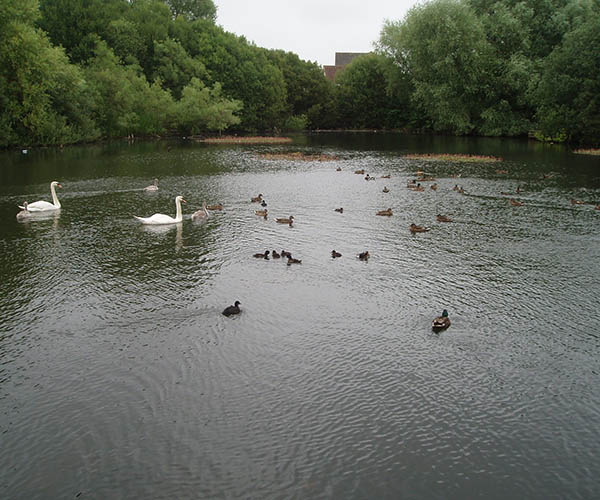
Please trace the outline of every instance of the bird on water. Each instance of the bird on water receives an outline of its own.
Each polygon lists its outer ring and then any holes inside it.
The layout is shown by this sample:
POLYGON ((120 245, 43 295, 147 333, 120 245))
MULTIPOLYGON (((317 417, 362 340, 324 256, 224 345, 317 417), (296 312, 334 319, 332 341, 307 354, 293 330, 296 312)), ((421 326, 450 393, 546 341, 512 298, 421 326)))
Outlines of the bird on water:
POLYGON ((222 313, 223 315, 228 316, 239 314, 241 311, 239 307, 240 303, 239 301, 235 301, 234 305, 231 305, 225 308, 222 313))

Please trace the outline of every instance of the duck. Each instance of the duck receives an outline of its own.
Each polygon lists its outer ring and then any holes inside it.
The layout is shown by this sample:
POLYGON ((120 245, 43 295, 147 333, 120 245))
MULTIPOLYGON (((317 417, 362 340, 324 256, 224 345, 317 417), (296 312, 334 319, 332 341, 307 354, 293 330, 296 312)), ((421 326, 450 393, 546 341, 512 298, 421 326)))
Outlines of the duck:
POLYGON ((420 192, 424 191, 424 187, 419 183, 411 190, 415 191, 420 192))
POLYGON ((334 250, 332 250, 331 254, 333 259, 341 257, 342 255, 342 254, 334 250))
POLYGON ((266 207, 267 205, 266 201, 264 199, 262 200, 261 201, 261 205, 262 207, 266 207))
POLYGON ((266 218, 268 213, 267 209, 263 209, 265 210, 256 210, 255 213, 256 215, 261 216, 266 218))
POLYGON ((368 173, 365 178, 366 181, 373 181, 377 179, 373 176, 370 176, 368 173))
POLYGON ((391 175, 389 174, 385 175, 382 175, 381 178, 383 179, 387 179, 391 178, 391 175))
POLYGON ((521 202, 516 200, 512 198, 509 201, 511 206, 523 206, 524 204, 524 202, 521 202))
POLYGON ((508 170, 500 169, 495 170, 496 174, 508 174, 508 170))
POLYGON ((600 205, 595 205, 595 210, 600 210, 600 205))
POLYGON ((432 329, 435 331, 440 331, 445 329, 449 327, 451 323, 449 318, 448 315, 448 310, 444 309, 441 316, 435 318, 432 322, 432 329))
POLYGON ((50 189, 53 202, 52 203, 42 200, 31 203, 27 203, 27 207, 25 210, 25 204, 18 207, 22 209, 32 213, 35 212, 41 212, 46 211, 57 210, 61 208, 61 205, 57 197, 55 189, 57 187, 62 189, 62 185, 57 181, 52 181, 50 184, 50 189))
POLYGON ((338 171, 342 171, 342 168, 341 167, 337 167, 336 170, 336 171, 340 172, 338 171))
POLYGON ((284 250, 282 250, 281 253, 281 257, 286 258, 291 258, 292 256, 292 254, 291 253, 284 250))
POLYGON ((422 176, 417 180, 422 181, 427 181, 425 182, 434 181, 437 180, 434 177, 430 176, 422 176))
POLYGON ((571 205, 580 205, 585 204, 585 202, 580 200, 571 199, 570 201, 571 205))
POLYGON ((386 210, 382 210, 378 211, 376 215, 381 216, 391 216, 393 215, 391 207, 386 210))
POLYGON ((223 210, 223 206, 220 202, 219 204, 213 205, 209 205, 206 207, 208 210, 215 211, 219 211, 223 210))
POLYGON ((24 201, 22 207, 24 208, 19 212, 16 214, 16 218, 19 219, 21 219, 29 217, 31 214, 32 213, 28 211, 28 203, 24 201))
POLYGON ((460 191, 460 189, 458 185, 456 183, 455 185, 452 189, 455 191, 460 191))
POLYGON ((412 233, 422 232, 426 232, 430 230, 429 229, 422 226, 418 226, 413 223, 412 223, 409 228, 412 233))
POLYGON ((384 186, 383 192, 386 193, 390 192, 388 191, 390 190, 386 187, 388 186, 384 186))
POLYGON ((144 191, 149 192, 158 191, 158 180, 159 179, 155 178, 153 184, 148 186, 144 188, 144 191))
POLYGON ((293 223, 294 216, 289 216, 289 218, 276 218, 276 222, 279 223, 284 224, 288 224, 291 226, 293 223))
POLYGON ((158 213, 146 218, 143 217, 133 216, 143 224, 155 225, 166 224, 178 223, 182 222, 183 218, 181 206, 181 202, 186 203, 182 196, 178 196, 175 198, 176 210, 176 217, 174 218, 167 215, 158 213))
POLYGON ((298 259, 292 258, 291 256, 289 257, 288 258, 287 265, 289 266, 293 264, 301 264, 302 262, 303 261, 298 259))
POLYGON ((462 186, 458 189, 458 193, 461 194, 465 194, 465 191, 463 187, 462 186))
POLYGON ((253 255, 253 257, 258 258, 262 258, 266 260, 268 260, 270 251, 268 250, 267 250, 263 253, 257 253, 253 255))
POLYGON ((412 188, 412 187, 416 186, 416 180, 414 179, 407 181, 407 186, 408 188, 412 188))
POLYGON ((222 314, 228 317, 232 315, 240 314, 241 310, 238 306, 242 303, 236 300, 234 304, 227 307, 223 310, 222 314))
POLYGON ((366 261, 369 259, 370 255, 368 251, 364 251, 359 254, 358 257, 361 260, 366 261))
POLYGON ((365 174, 365 170, 363 169, 358 170, 354 171, 354 173, 359 175, 363 175, 365 174))
POLYGON ((453 220, 449 217, 444 215, 438 214, 436 217, 437 221, 442 222, 453 222, 453 220))
POLYGON ((271 253, 272 258, 273 258, 277 259, 281 257, 281 255, 275 250, 274 249, 271 253))
POLYGON ((432 190, 437 191, 438 186, 437 183, 435 183, 431 185, 430 188, 432 190))
POLYGON ((343 207, 338 208, 334 209, 334 211, 341 213, 343 213, 343 209, 344 211, 343 207))
POLYGON ((254 197, 251 198, 251 202, 255 202, 260 203, 262 200, 262 196, 264 196, 260 193, 259 192, 258 196, 254 197))
POLYGON ((205 202, 203 202, 202 205, 202 209, 199 210, 195 212, 191 215, 192 220, 199 221, 205 221, 208 219, 209 215, 205 202))

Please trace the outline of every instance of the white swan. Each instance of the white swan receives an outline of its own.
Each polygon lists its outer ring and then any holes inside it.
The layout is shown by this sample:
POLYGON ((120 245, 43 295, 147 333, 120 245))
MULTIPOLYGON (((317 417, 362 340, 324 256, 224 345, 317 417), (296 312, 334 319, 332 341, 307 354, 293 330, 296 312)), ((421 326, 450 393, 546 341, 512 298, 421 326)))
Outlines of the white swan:
POLYGON ((46 201, 37 201, 33 203, 24 204, 23 206, 19 206, 22 210, 26 210, 30 212, 40 212, 44 211, 57 210, 61 208, 61 205, 57 197, 55 189, 57 187, 62 188, 62 185, 56 181, 51 181, 50 187, 53 203, 50 203, 46 201))
POLYGON ((148 186, 144 188, 144 191, 157 191, 158 189, 158 180, 156 177, 153 184, 148 186))
POLYGON ((182 196, 178 196, 175 198, 176 210, 176 217, 174 218, 164 214, 158 214, 158 213, 146 218, 135 216, 133 216, 143 224, 170 224, 182 222, 183 218, 181 204, 181 202, 186 203, 182 196))
POLYGON ((201 209, 197 211, 192 214, 192 220, 199 221, 205 221, 209 218, 209 214, 204 201, 202 204, 202 209, 201 209))

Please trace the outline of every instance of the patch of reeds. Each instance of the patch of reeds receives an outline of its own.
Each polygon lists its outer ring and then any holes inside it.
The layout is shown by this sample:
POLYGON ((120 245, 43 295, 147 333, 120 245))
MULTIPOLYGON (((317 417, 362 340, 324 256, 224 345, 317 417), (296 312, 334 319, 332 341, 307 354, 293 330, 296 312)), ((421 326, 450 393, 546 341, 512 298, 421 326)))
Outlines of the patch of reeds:
POLYGON ((291 143, 294 139, 287 137, 252 136, 247 137, 241 136, 227 136, 223 137, 216 137, 201 139, 200 142, 215 144, 282 144, 291 143))
POLYGON ((404 156, 404 158, 431 161, 453 161, 477 163, 490 163, 503 161, 501 157, 478 155, 456 154, 439 154, 431 153, 429 154, 409 154, 404 156))

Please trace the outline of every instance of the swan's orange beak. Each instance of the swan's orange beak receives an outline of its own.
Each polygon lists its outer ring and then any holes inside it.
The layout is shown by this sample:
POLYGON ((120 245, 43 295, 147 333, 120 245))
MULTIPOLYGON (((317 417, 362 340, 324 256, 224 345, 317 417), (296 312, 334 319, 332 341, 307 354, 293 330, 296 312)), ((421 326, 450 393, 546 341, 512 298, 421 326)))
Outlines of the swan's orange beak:
POLYGON ((58 182, 57 187, 58 187, 62 189, 64 187, 59 183, 58 182))
POLYGON ((183 203, 187 203, 185 199, 182 198, 181 200, 183 203))

